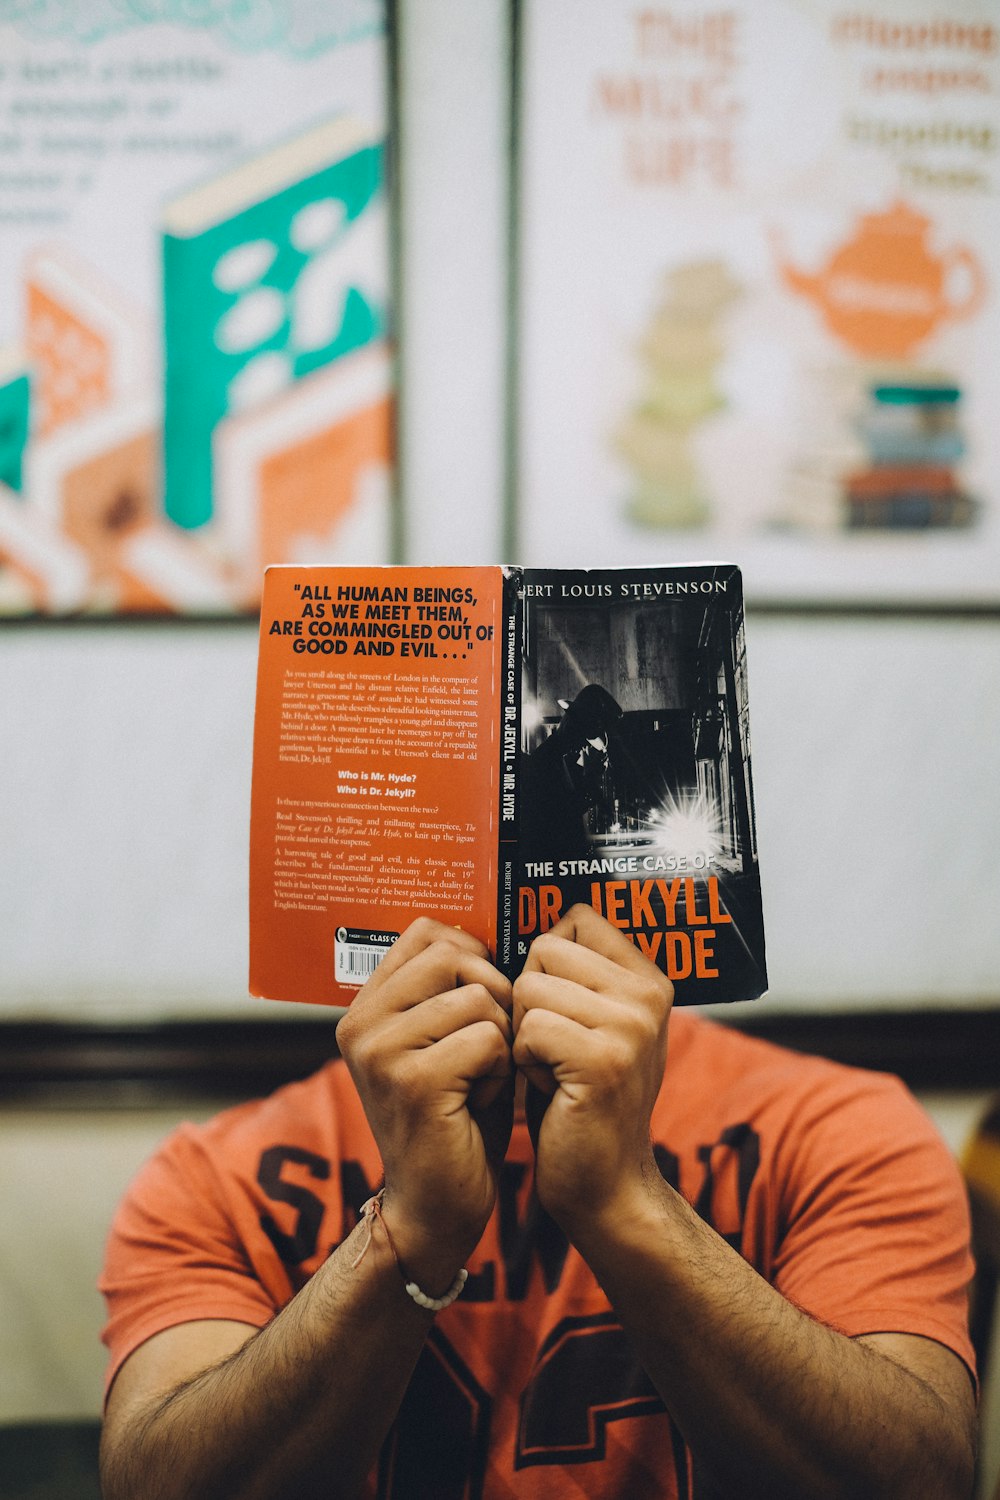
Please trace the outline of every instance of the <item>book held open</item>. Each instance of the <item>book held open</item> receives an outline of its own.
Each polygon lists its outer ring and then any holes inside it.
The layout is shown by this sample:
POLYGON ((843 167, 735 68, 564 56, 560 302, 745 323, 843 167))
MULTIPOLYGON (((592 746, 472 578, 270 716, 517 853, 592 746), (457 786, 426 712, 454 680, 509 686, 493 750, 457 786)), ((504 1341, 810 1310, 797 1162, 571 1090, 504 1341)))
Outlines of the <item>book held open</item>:
POLYGON ((582 570, 481 567, 273 567, 266 571, 262 605, 254 743, 250 867, 250 990, 262 997, 347 1005, 400 932, 420 914, 463 927, 483 940, 505 974, 517 976, 533 939, 579 901, 593 906, 673 980, 679 1004, 755 999, 767 986, 751 772, 742 589, 739 569, 726 563, 688 566, 582 570))

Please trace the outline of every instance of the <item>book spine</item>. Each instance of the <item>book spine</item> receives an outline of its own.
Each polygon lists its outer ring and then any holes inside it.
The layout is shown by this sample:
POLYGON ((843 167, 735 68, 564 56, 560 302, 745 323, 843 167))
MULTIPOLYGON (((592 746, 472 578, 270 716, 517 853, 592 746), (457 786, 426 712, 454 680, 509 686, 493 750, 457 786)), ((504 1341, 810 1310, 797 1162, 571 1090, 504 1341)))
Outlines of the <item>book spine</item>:
POLYGON ((513 978, 516 962, 517 892, 516 888, 518 839, 520 815, 519 772, 521 725, 521 639, 523 616, 520 569, 506 568, 503 576, 500 667, 501 679, 499 740, 497 899, 497 940, 495 962, 505 975, 513 978))

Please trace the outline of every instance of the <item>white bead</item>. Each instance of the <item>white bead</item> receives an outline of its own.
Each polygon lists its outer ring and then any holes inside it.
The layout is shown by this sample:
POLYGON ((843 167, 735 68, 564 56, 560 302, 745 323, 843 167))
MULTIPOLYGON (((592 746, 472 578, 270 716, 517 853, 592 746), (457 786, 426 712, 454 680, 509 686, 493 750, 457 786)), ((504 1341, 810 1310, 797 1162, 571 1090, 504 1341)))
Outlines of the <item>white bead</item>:
POLYGON ((421 1290, 415 1282, 408 1282, 404 1283, 406 1293, 419 1305, 427 1310, 435 1312, 440 1311, 449 1306, 461 1292, 468 1278, 468 1270, 462 1267, 457 1274, 451 1286, 442 1298, 433 1298, 421 1290))

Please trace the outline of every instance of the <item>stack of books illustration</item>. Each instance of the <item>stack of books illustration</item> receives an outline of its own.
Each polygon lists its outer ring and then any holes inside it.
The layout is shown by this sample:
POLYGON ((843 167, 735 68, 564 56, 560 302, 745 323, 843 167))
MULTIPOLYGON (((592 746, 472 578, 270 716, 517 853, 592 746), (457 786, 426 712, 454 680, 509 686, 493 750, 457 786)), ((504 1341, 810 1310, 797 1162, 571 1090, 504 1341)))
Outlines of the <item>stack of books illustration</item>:
POLYGON ((870 458, 867 466, 851 472, 845 480, 845 523, 848 528, 920 529, 969 526, 975 518, 975 505, 956 468, 967 451, 960 417, 961 389, 944 379, 910 379, 902 382, 872 384, 856 427, 870 458))
POLYGON ((709 504, 694 448, 694 435, 703 422, 727 404, 718 382, 718 370, 724 354, 723 315, 741 291, 722 262, 714 259, 678 264, 665 277, 665 291, 638 352, 646 376, 640 398, 615 435, 616 448, 633 472, 634 481, 626 512, 632 521, 648 527, 684 528, 704 525, 709 518, 709 504))
POLYGON ((73 612, 93 608, 100 597, 117 601, 116 572, 119 547, 135 529, 151 523, 156 511, 157 426, 149 344, 141 314, 84 259, 58 244, 36 248, 25 263, 23 317, 24 377, 16 381, 18 415, 13 440, 21 448, 17 464, 5 463, 0 488, 0 555, 5 563, 1 607, 6 612, 73 612))
POLYGON ((805 440, 793 466, 790 518, 843 530, 919 530, 968 527, 976 518, 977 506, 957 470, 967 446, 960 415, 962 391, 958 381, 918 364, 924 344, 946 325, 975 317, 985 303, 987 280, 978 255, 966 244, 949 242, 940 250, 933 220, 898 198, 883 210, 858 215, 852 230, 818 270, 806 271, 788 259, 775 238, 777 264, 784 285, 815 307, 826 330, 855 357, 831 368, 826 379, 811 381, 815 391, 802 414, 805 440))

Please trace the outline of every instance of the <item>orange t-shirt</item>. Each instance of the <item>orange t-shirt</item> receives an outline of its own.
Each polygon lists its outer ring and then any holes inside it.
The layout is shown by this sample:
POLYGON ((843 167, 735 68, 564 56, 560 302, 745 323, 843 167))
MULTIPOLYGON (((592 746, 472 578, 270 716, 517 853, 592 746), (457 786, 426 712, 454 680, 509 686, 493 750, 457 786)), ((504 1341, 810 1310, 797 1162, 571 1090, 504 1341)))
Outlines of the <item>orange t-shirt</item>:
MULTIPOLYGON (((936 1339, 974 1367, 966 1324, 966 1293, 971 1274, 965 1196, 956 1166, 929 1121, 898 1080, 791 1053, 681 1011, 671 1018, 669 1060, 651 1125, 659 1168, 701 1215, 773 1285, 806 1312, 849 1335, 893 1331, 936 1339)), ((688 1497, 698 1493, 696 1467, 590 1271, 532 1195, 532 1151, 525 1126, 516 1125, 502 1175, 497 1209, 472 1260, 466 1291, 435 1320, 370 1491, 411 1500, 559 1500, 563 1497, 688 1497)), ((115 1217, 101 1283, 108 1305, 109 1383, 125 1358, 154 1333, 191 1319, 226 1318, 262 1326, 287 1302, 356 1223, 360 1207, 381 1181, 378 1152, 345 1066, 335 1061, 307 1080, 222 1114, 203 1127, 181 1126, 142 1170, 115 1217)))

